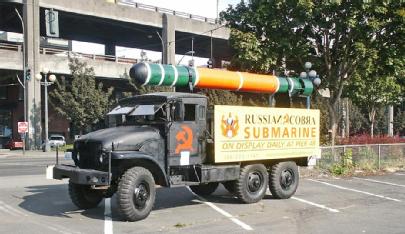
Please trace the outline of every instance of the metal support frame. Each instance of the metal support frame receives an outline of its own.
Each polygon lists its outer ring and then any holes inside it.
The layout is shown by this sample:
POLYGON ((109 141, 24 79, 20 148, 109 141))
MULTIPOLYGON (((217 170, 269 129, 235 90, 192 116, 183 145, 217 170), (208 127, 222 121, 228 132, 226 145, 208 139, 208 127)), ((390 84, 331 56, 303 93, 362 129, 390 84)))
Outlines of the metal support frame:
POLYGON ((312 97, 308 96, 306 98, 306 105, 307 109, 310 109, 311 102, 311 98, 312 97))

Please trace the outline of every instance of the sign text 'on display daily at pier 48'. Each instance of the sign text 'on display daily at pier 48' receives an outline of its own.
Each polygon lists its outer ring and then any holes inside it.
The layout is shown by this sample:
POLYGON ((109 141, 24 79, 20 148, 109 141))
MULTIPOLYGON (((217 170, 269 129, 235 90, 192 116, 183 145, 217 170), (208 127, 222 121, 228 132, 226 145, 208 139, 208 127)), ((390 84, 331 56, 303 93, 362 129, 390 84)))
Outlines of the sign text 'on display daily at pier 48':
POLYGON ((316 156, 320 155, 319 142, 320 110, 314 110, 291 108, 276 108, 233 106, 227 106, 217 105, 214 112, 215 124, 215 162, 222 162, 245 161, 268 159, 275 157, 282 157, 286 158, 316 156))

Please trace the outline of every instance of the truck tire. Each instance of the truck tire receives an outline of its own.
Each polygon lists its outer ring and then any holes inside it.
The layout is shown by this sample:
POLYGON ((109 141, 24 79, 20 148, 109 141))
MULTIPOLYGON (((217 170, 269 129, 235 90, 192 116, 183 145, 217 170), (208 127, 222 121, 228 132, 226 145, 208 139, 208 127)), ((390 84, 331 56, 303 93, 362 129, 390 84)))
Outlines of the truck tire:
POLYGON ((225 188, 229 193, 234 194, 236 193, 236 182, 238 181, 227 181, 222 183, 225 188))
POLYGON ((143 219, 147 217, 150 213, 154 205, 155 201, 156 191, 155 186, 155 182, 153 176, 150 171, 142 167, 134 167, 127 170, 122 177, 119 183, 117 191, 117 200, 118 208, 121 214, 125 220, 130 221, 135 221, 143 219))
POLYGON ((69 192, 69 195, 73 203, 80 209, 88 209, 92 208, 97 207, 100 202, 101 202, 103 198, 103 194, 102 191, 90 189, 90 185, 86 185, 76 184, 70 181, 69 182, 68 188, 69 192))
POLYGON ((195 194, 203 196, 207 196, 212 194, 216 190, 219 185, 217 182, 214 182, 210 183, 197 185, 189 186, 190 188, 195 194))
POLYGON ((285 199, 289 198, 296 192, 299 182, 299 175, 298 168, 295 162, 291 161, 286 162, 281 162, 276 164, 272 166, 271 171, 269 182, 269 188, 271 192, 273 197, 277 199, 285 199))
POLYGON ((239 178, 236 182, 236 194, 241 201, 245 203, 254 203, 260 201, 264 196, 266 192, 269 178, 268 177, 268 173, 266 167, 262 164, 253 164, 242 167, 240 173, 239 178))

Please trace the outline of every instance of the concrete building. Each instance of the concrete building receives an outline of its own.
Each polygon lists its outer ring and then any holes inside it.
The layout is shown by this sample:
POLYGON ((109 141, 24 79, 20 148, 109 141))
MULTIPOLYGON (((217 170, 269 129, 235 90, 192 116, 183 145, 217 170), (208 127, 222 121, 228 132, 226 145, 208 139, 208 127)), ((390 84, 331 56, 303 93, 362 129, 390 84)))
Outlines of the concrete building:
MULTIPOLYGON (((68 63, 68 57, 73 56, 85 60, 93 67, 98 78, 109 79, 114 86, 121 81, 135 60, 116 57, 115 46, 121 46, 159 51, 163 51, 163 63, 175 64, 175 54, 184 54, 188 51, 194 50, 196 56, 213 58, 217 65, 223 60, 229 60, 230 54, 228 44, 229 30, 221 25, 216 24, 215 20, 131 2, 123 1, 81 0, 0 0, 0 31, 22 33, 22 25, 16 10, 21 14, 24 28, 25 51, 21 42, 0 42, 0 138, 5 136, 16 135, 16 122, 24 119, 24 98, 24 91, 26 98, 26 118, 29 123, 28 137, 31 148, 40 146, 42 139, 42 121, 43 96, 40 83, 32 77, 44 68, 49 68, 52 73, 58 76, 69 74, 68 63), (50 9, 57 11, 59 20, 59 37, 68 41, 75 40, 105 44, 105 56, 77 54, 69 52, 70 46, 65 50, 41 43, 41 38, 46 41, 46 12, 50 9), (20 88, 16 75, 23 77, 23 60, 25 60, 25 69, 30 71, 32 78, 26 82, 25 90, 20 88)), ((68 134, 68 126, 61 122, 54 127, 51 113, 50 118, 50 132, 68 134), (61 129, 56 128, 61 125, 61 129)))

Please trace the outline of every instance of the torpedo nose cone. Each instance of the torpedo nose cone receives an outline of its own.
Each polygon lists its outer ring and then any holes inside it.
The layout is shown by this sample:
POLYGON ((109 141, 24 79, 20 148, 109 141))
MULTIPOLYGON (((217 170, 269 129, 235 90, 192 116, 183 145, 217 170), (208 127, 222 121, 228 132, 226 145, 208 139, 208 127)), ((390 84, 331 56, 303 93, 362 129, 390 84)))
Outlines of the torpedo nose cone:
POLYGON ((129 74, 133 81, 138 84, 145 84, 145 83, 147 80, 148 75, 148 71, 147 64, 143 63, 137 63, 131 67, 129 74))

